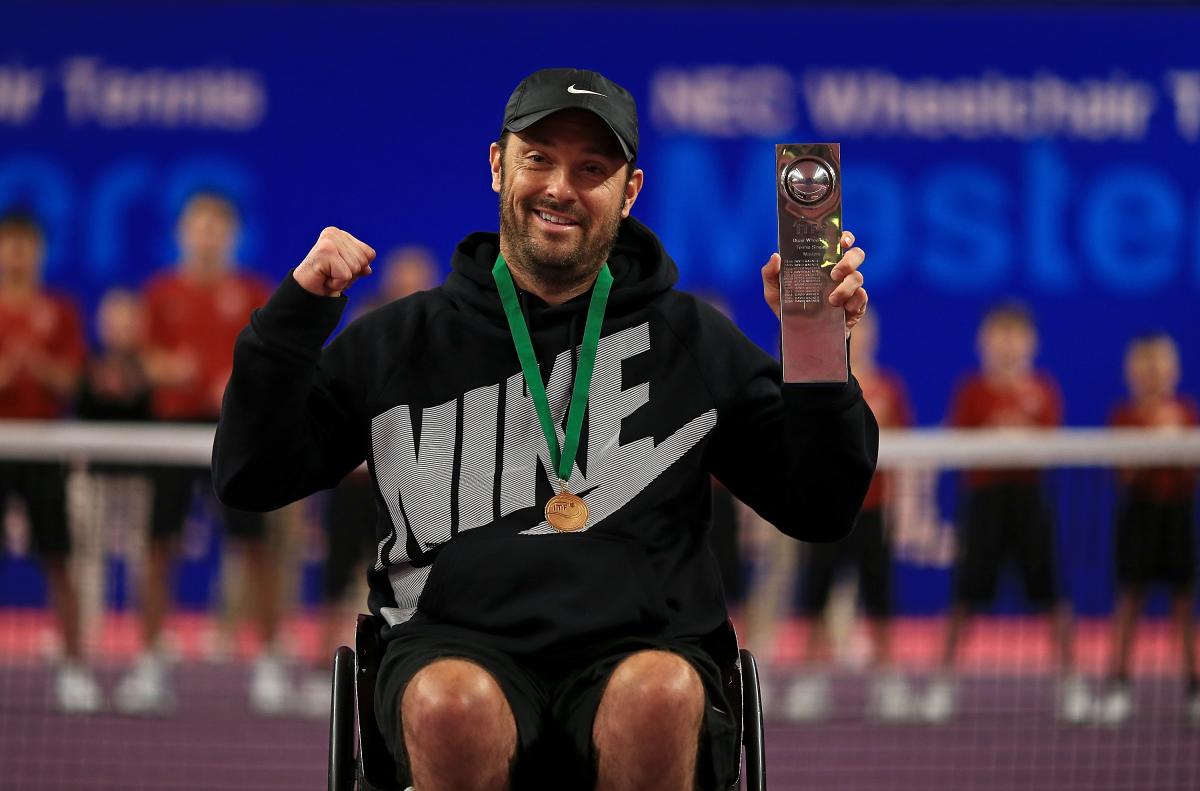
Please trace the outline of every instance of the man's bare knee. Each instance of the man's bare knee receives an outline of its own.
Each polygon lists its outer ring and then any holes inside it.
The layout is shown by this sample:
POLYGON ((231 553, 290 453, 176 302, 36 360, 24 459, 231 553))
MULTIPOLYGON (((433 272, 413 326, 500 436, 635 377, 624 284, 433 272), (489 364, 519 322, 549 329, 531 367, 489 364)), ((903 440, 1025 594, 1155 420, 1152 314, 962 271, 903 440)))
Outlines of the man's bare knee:
POLYGON ((673 791, 692 787, 701 723, 706 699, 703 685, 695 669, 682 657, 666 651, 643 651, 622 661, 611 676, 602 698, 593 727, 593 737, 599 761, 597 791, 612 791, 616 789, 660 789, 673 791))
POLYGON ((442 789, 506 789, 516 746, 517 732, 512 710, 499 684, 490 673, 478 665, 463 659, 442 659, 429 664, 413 676, 402 694, 398 714, 409 767, 415 787, 435 791, 442 789))
POLYGON ((503 692, 491 674, 477 664, 461 659, 445 659, 436 661, 419 670, 409 682, 401 698, 399 715, 406 737, 410 735, 419 740, 427 738, 442 740, 460 733, 474 736, 502 735, 508 730, 515 730, 512 713, 503 692))
POLYGON ((639 719, 645 715, 663 718, 672 723, 677 721, 698 726, 703 710, 705 695, 702 683, 695 669, 679 655, 664 651, 644 651, 633 655, 621 662, 611 676, 602 699, 601 708, 620 714, 622 719, 639 719))

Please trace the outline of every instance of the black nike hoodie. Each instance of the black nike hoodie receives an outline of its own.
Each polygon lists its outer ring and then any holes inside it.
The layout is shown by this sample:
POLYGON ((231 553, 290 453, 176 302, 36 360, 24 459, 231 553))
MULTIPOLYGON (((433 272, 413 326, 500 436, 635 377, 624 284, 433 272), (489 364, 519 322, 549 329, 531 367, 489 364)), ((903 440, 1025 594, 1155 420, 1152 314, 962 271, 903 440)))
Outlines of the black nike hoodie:
MULTIPOLYGON (((348 300, 311 295, 288 276, 239 336, 214 446, 213 473, 217 494, 229 507, 271 510, 334 484, 365 459, 374 481, 378 515, 369 607, 389 623, 384 636, 421 629, 464 633, 518 656, 547 658, 586 650, 597 641, 624 636, 701 638, 727 619, 717 564, 706 539, 711 520, 710 474, 785 534, 806 541, 836 541, 849 533, 875 468, 879 430, 854 378, 844 386, 781 385, 780 366, 710 305, 673 287, 679 273, 654 234, 636 220, 624 220, 608 263, 615 278, 603 324, 581 442, 568 488, 586 501, 590 515, 584 531, 559 534, 545 523, 543 507, 554 491, 549 451, 528 392, 491 272, 499 247, 495 233, 475 233, 459 243, 446 284, 381 307, 353 322, 323 349, 348 300)), ((561 442, 590 292, 554 307, 530 293, 520 295, 561 442)), ((344 540, 361 525, 339 525, 344 540)))

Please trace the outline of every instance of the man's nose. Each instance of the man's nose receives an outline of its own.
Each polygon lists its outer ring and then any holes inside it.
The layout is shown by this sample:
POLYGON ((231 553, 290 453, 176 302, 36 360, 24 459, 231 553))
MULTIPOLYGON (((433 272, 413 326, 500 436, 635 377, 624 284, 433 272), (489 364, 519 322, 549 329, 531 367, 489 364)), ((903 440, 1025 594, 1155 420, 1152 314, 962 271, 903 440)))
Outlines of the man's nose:
POLYGON ((547 196, 559 202, 564 203, 574 202, 577 197, 574 185, 572 181, 572 175, 568 169, 556 166, 552 172, 546 186, 547 196))

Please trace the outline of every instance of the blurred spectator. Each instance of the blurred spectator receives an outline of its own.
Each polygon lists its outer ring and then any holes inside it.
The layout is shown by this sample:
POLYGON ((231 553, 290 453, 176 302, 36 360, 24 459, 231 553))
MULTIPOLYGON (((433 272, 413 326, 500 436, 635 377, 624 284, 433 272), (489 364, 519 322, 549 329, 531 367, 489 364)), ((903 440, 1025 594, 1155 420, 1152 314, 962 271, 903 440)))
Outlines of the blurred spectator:
MULTIPOLYGON (((0 419, 51 420, 61 415, 73 394, 85 353, 85 344, 77 311, 68 299, 43 287, 41 276, 45 255, 45 237, 41 227, 33 216, 11 212, 0 219, 0 419)), ((102 706, 100 690, 83 661, 78 593, 66 565, 71 546, 65 501, 66 465, 54 462, 0 461, 0 514, 8 495, 17 494, 26 504, 32 548, 44 568, 62 642, 63 658, 56 675, 55 698, 60 709, 70 712, 93 712, 102 706)))
POLYGON ((102 297, 97 307, 96 323, 100 352, 88 359, 81 379, 76 405, 76 414, 80 419, 124 422, 149 420, 152 416, 152 391, 140 357, 145 337, 145 312, 141 300, 135 293, 113 288, 102 297))
MULTIPOLYGON (((1200 724, 1200 680, 1197 676, 1193 610, 1196 560, 1194 529, 1195 469, 1146 468, 1121 472, 1121 497, 1115 529, 1114 553, 1116 564, 1117 601, 1114 616, 1108 689, 1097 707, 1098 720, 1107 724, 1121 724, 1133 714, 1133 700, 1129 684, 1130 658, 1136 624, 1150 585, 1159 581, 1168 585, 1181 644, 1187 696, 1187 716, 1200 724)), ((1170 432, 1197 425, 1199 416, 1196 401, 1177 392, 1181 372, 1178 348, 1171 337, 1162 333, 1135 338, 1128 345, 1125 358, 1125 376, 1130 396, 1111 413, 1112 426, 1150 428, 1170 432)))
MULTIPOLYGON (((146 466, 127 463, 94 462, 73 471, 68 490, 68 505, 74 529, 73 575, 81 585, 84 627, 101 622, 104 610, 106 579, 105 561, 110 548, 124 556, 139 577, 144 576, 145 530, 148 521, 149 485, 146 466)), ((129 290, 113 289, 103 295, 96 310, 96 331, 100 351, 87 359, 76 396, 75 413, 80 420, 131 422, 151 420, 151 389, 139 357, 145 334, 144 309, 138 296, 129 290)))
MULTIPOLYGON (((142 362, 153 389, 153 412, 156 420, 178 422, 214 422, 218 417, 223 390, 231 369, 234 340, 254 309, 266 301, 270 289, 256 277, 237 272, 233 258, 240 222, 234 204, 219 194, 204 192, 193 195, 183 208, 176 230, 181 258, 173 271, 156 274, 146 286, 147 336, 142 362)), ((211 498, 209 470, 200 470, 162 466, 154 469, 150 548, 142 594, 143 652, 116 689, 115 702, 120 710, 132 713, 164 713, 173 707, 173 699, 160 638, 169 603, 169 577, 179 539, 197 486, 211 498)), ((251 704, 262 713, 281 713, 289 703, 290 692, 275 642, 280 618, 278 572, 267 551, 263 515, 220 508, 227 532, 244 555, 255 619, 264 647, 255 664, 250 687, 251 704)))
MULTIPOLYGON (((867 619, 871 644, 871 683, 868 693, 866 716, 890 722, 908 718, 912 705, 907 680, 892 664, 892 623, 893 601, 890 526, 884 515, 885 489, 891 484, 887 473, 877 472, 865 499, 853 534, 838 542, 809 545, 802 581, 801 600, 804 614, 810 621, 805 661, 810 665, 791 687, 784 702, 784 715, 793 720, 815 720, 828 714, 830 703, 830 682, 823 666, 830 660, 828 611, 829 597, 839 573, 848 568, 856 570, 859 593, 867 619)), ((881 428, 909 427, 912 421, 907 391, 899 375, 876 366, 878 315, 873 314, 859 322, 851 336, 851 357, 854 373, 881 428)))
MULTIPOLYGON (((1062 719, 1076 723, 1087 716, 1091 705, 1084 681, 1074 670, 1070 604, 1060 590, 1055 567, 1054 528, 1051 510, 1042 492, 1038 472, 1031 470, 978 470, 963 475, 962 516, 951 611, 944 642, 941 671, 930 686, 923 702, 923 717, 933 722, 947 720, 954 711, 953 673, 960 639, 969 614, 993 602, 1001 568, 1011 561, 1021 576, 1028 603, 1037 610, 1051 612, 1050 627, 1060 675, 1058 709, 1062 719)), ((1033 369, 1039 340, 1032 315, 1021 304, 1005 303, 991 309, 982 320, 977 338, 982 370, 962 380, 952 402, 948 422, 954 428, 1036 429, 1058 426, 1063 415, 1059 388, 1049 374, 1033 369)))
POLYGON ((438 284, 439 274, 437 265, 432 252, 427 248, 416 244, 395 248, 384 257, 380 291, 376 298, 365 305, 357 315, 420 291, 428 290, 438 284))
MULTIPOLYGON (((329 717, 331 686, 329 672, 331 657, 339 644, 352 641, 355 613, 365 610, 365 589, 351 585, 351 581, 366 578, 360 569, 372 560, 375 549, 375 523, 377 516, 374 487, 365 469, 360 468, 346 477, 328 496, 324 512, 325 562, 321 595, 321 643, 315 665, 301 689, 300 705, 305 713, 315 718, 329 717), (347 594, 351 589, 363 594, 357 603, 348 602, 347 594)), ((383 265, 374 267, 381 275, 382 285, 378 294, 354 313, 356 317, 417 292, 433 288, 438 282, 438 268, 431 252, 423 246, 402 246, 384 256, 383 265)))

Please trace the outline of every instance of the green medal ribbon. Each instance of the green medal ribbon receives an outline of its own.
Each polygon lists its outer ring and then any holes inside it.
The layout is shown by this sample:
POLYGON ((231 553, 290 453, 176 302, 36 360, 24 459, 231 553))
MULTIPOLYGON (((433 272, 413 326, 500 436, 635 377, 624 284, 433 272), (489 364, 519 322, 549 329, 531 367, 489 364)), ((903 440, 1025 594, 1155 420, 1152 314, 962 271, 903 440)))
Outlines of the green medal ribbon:
POLYGON ((555 471, 562 486, 569 480, 578 448, 605 308, 614 278, 606 262, 602 265, 596 280, 588 309, 579 360, 568 409, 568 417, 563 446, 560 450, 547 396, 529 332, 521 310, 512 276, 503 255, 498 255, 492 271, 525 379, 545 436, 555 471))

